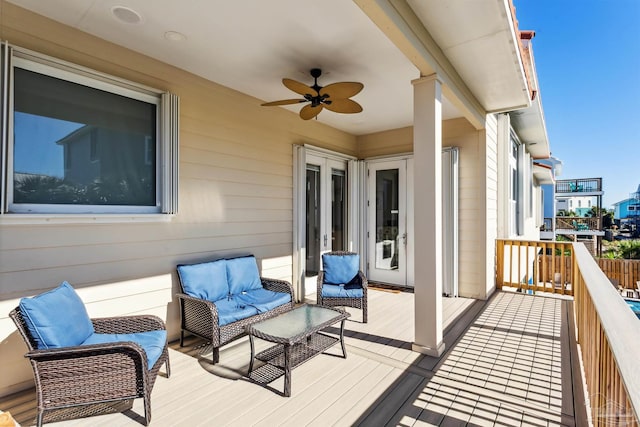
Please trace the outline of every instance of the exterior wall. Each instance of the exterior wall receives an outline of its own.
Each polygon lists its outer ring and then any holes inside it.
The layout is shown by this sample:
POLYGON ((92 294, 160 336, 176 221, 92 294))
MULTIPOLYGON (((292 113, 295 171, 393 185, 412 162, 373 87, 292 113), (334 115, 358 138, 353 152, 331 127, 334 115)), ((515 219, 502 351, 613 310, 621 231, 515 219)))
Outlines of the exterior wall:
POLYGON ((413 152, 413 126, 403 128, 395 129, 357 137, 358 147, 358 158, 363 159, 385 156, 389 156, 413 152))
POLYGON ((634 216, 635 212, 634 210, 632 215, 629 210, 629 206, 633 203, 633 199, 628 199, 617 203, 614 206, 614 219, 625 219, 631 216, 634 216))
MULTIPOLYGON (((484 278, 484 299, 488 298, 495 289, 495 263, 496 241, 498 237, 499 211, 498 212, 499 189, 498 136, 498 123, 496 115, 487 115, 486 128, 483 137, 478 143, 483 147, 485 153, 484 157, 486 164, 486 177, 484 183, 480 179, 479 182, 480 187, 484 184, 484 211, 486 214, 486 226, 484 232, 484 278)), ((478 298, 483 296, 481 293, 478 298)))
POLYGON ((303 121, 295 114, 280 108, 263 108, 258 100, 34 14, 1 0, 0 37, 14 44, 116 76, 175 93, 180 96, 180 154, 179 213, 169 222, 81 223, 72 224, 53 221, 27 225, 0 224, 0 331, 2 370, 0 377, 0 396, 32 384, 32 372, 24 354, 26 349, 7 314, 17 305, 19 298, 36 294, 54 287, 65 279, 72 284, 86 303, 90 315, 94 317, 140 313, 154 314, 166 319, 170 340, 179 335, 176 264, 195 262, 222 256, 254 253, 264 276, 292 280, 293 183, 292 168, 294 144, 307 143, 356 156, 356 138, 314 121, 303 121))
MULTIPOLYGON (((494 286, 494 259, 497 218, 497 143, 495 117, 487 120, 488 130, 479 132, 466 119, 451 119, 443 122, 443 147, 459 147, 459 260, 459 296, 486 299, 491 293, 494 286)), ((358 137, 358 157, 363 158, 413 152, 413 128, 409 127, 358 137)))

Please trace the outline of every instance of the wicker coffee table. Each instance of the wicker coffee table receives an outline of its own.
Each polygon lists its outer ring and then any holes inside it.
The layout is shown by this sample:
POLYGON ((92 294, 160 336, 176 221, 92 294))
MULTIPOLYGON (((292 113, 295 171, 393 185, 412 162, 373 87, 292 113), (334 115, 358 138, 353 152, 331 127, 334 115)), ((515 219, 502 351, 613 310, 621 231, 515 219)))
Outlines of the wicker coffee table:
POLYGON ((250 337, 251 351, 251 359, 249 369, 249 378, 256 379, 253 371, 254 359, 266 362, 266 372, 279 371, 276 376, 262 375, 271 381, 284 373, 284 396, 289 397, 291 393, 291 370, 301 364, 332 346, 339 341, 342 348, 343 357, 346 358, 346 351, 344 343, 344 322, 351 314, 339 309, 314 305, 303 305, 277 316, 248 326, 246 330, 250 337), (277 344, 255 355, 254 338, 258 338, 277 344), (321 331, 341 321, 339 338, 321 331))

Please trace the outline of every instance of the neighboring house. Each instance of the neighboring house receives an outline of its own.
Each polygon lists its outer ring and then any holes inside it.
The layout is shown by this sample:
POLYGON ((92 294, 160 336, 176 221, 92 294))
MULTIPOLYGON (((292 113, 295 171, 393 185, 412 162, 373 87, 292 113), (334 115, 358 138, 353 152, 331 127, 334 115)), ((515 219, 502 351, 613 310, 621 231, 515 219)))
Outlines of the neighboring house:
POLYGON ((555 222, 556 235, 561 235, 574 241, 579 241, 584 243, 593 255, 600 255, 602 248, 601 241, 604 233, 602 216, 591 217, 592 208, 596 208, 596 212, 602 212, 602 200, 604 193, 602 185, 602 178, 580 178, 578 179, 571 179, 557 180, 555 188, 557 214, 555 222))
POLYGON ((614 208, 614 219, 619 221, 621 223, 630 222, 635 222, 640 216, 640 185, 635 193, 631 193, 629 198, 626 199, 613 204, 614 208))
POLYGON ((566 216, 569 212, 573 212, 575 216, 582 217, 586 216, 587 212, 591 211, 591 207, 595 206, 595 197, 568 197, 566 198, 559 198, 556 203, 556 207, 557 209, 556 214, 564 215, 566 216))
POLYGON ((16 132, 3 140, 2 153, 12 143, 15 147, 2 170, 0 284, 0 335, 3 366, 0 395, 30 386, 32 375, 8 315, 19 299, 52 288, 65 279, 77 287, 91 315, 150 313, 166 319, 171 340, 179 333, 176 264, 250 253, 259 259, 262 275, 292 281, 298 301, 313 293, 321 252, 342 249, 358 251, 370 281, 413 287, 416 305, 414 350, 435 356, 443 352, 442 293, 486 300, 495 290, 495 238, 537 239, 543 220, 543 185, 554 182, 550 169, 537 163, 551 156, 531 46, 532 32, 520 32, 510 1, 389 2, 372 0, 307 2, 285 0, 277 3, 256 1, 247 15, 245 2, 209 2, 196 10, 179 2, 120 2, 139 11, 89 2, 0 0, 0 39, 4 40, 2 82, 11 77, 13 109, 0 108, 16 132), (363 82, 364 90, 352 98, 365 108, 362 113, 345 115, 325 109, 313 120, 301 120, 300 106, 262 107, 262 102, 301 97, 281 85, 282 77, 312 85, 307 69, 323 67, 320 85, 343 81, 363 82), (68 180, 43 180, 28 202, 15 195, 23 174, 37 174, 56 158, 48 153, 65 146, 59 165, 68 180), (106 174, 121 185, 111 192, 91 185, 106 174))

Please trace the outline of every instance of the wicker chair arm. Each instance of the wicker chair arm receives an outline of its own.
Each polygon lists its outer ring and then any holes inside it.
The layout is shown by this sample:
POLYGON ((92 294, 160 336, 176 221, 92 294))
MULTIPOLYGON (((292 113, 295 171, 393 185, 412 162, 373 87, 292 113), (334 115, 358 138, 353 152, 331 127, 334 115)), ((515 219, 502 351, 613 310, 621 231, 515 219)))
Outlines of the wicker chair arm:
POLYGON ((137 316, 128 316, 101 318, 95 318, 91 319, 96 333, 133 333, 157 330, 166 330, 165 322, 157 316, 149 315, 139 315, 137 316))
POLYGON ((271 291, 278 292, 287 293, 293 296, 293 288, 291 284, 287 281, 268 278, 261 277, 262 286, 266 289, 271 291))
MULTIPOLYGON (((91 357, 93 358, 103 356, 107 357, 114 354, 123 353, 127 353, 134 356, 136 363, 140 363, 146 367, 147 361, 146 353, 140 345, 134 342, 123 341, 118 342, 94 344, 59 348, 39 349, 30 351, 25 354, 25 357, 37 362, 52 362, 57 360, 64 361, 67 365, 69 360, 77 360, 80 364, 83 357, 91 357)), ((99 363, 95 362, 96 366, 99 363)))
POLYGON ((368 281, 366 277, 362 271, 359 271, 358 273, 362 287, 365 290, 365 292, 368 286, 368 281))
POLYGON ((202 305, 208 308, 213 314, 214 312, 217 319, 217 308, 213 302, 207 300, 181 293, 175 295, 178 298, 185 301, 189 301, 196 304, 202 305))
POLYGON ((322 292, 322 288, 324 281, 324 272, 325 271, 321 270, 318 272, 317 279, 317 291, 318 299, 322 292))
MULTIPOLYGON (((219 317, 217 308, 213 302, 181 293, 176 294, 176 296, 180 301, 182 321, 182 326, 185 326, 186 319, 195 317, 199 318, 199 323, 206 325, 214 325, 215 328, 218 328, 219 322, 219 317)), ((217 339, 215 336, 211 338, 215 343, 217 339)), ((210 330, 211 326, 208 327, 210 330)))

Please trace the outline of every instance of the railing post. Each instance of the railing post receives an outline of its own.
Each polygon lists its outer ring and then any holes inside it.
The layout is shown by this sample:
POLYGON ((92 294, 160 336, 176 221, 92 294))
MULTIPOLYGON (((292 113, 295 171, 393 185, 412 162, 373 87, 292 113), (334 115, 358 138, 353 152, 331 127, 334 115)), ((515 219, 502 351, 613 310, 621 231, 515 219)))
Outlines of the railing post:
POLYGON ((496 243, 497 258, 496 263, 496 289, 502 289, 504 281, 504 248, 505 240, 497 240, 496 243))

